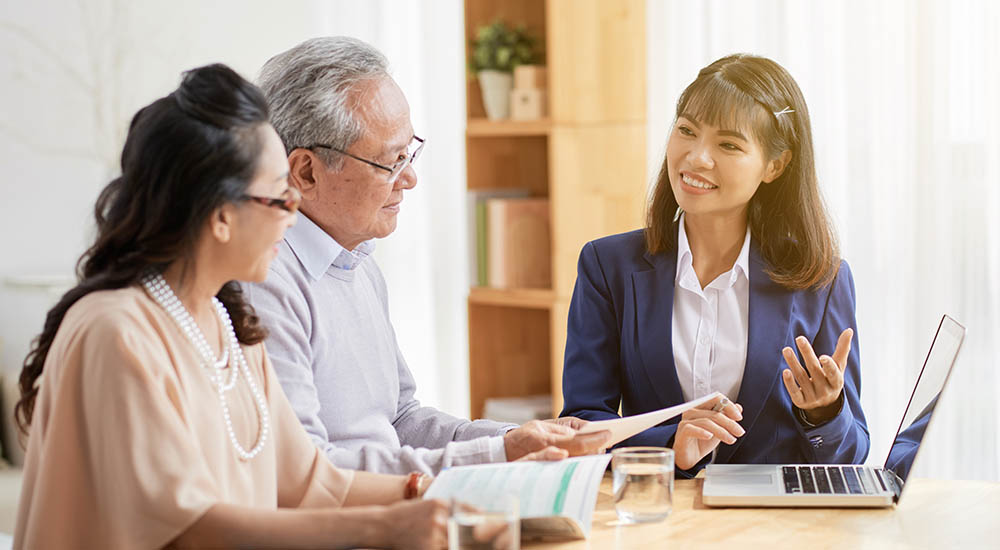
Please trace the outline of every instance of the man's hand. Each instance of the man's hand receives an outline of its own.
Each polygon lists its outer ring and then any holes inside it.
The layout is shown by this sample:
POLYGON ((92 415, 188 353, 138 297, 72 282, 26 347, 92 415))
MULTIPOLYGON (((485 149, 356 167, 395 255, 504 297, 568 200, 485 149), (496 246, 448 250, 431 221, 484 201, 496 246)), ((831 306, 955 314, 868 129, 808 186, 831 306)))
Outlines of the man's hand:
POLYGON ((557 461, 567 458, 569 455, 568 451, 554 446, 549 446, 540 450, 526 454, 516 459, 516 461, 557 461))
POLYGON ((569 427, 575 430, 578 430, 589 424, 589 421, 581 419, 577 417, 569 416, 545 420, 543 422, 569 427))
POLYGON ((588 434, 577 434, 577 430, 588 422, 577 418, 567 417, 559 419, 544 421, 532 420, 508 432, 504 437, 504 442, 507 460, 512 461, 546 449, 545 453, 533 455, 540 458, 555 457, 555 453, 546 450, 547 447, 556 447, 565 451, 568 456, 575 456, 598 453, 606 448, 611 438, 610 432, 604 431, 588 434))

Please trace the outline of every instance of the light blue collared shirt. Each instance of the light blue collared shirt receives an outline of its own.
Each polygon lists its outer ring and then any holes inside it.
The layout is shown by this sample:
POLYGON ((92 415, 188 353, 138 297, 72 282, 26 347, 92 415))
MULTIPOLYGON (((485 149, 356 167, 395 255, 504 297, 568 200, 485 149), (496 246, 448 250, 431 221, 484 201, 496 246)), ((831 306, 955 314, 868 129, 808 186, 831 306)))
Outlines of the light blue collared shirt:
POLYGON ((414 400, 415 382, 399 349, 389 317, 386 284, 371 254, 375 241, 365 241, 352 252, 345 249, 306 216, 300 214, 297 224, 288 230, 264 283, 243 285, 248 299, 269 331, 266 346, 278 378, 301 423, 317 445, 334 464, 345 468, 399 474, 415 471, 433 474, 450 465, 506 461, 502 435, 513 426, 485 420, 472 421, 456 418, 414 400))

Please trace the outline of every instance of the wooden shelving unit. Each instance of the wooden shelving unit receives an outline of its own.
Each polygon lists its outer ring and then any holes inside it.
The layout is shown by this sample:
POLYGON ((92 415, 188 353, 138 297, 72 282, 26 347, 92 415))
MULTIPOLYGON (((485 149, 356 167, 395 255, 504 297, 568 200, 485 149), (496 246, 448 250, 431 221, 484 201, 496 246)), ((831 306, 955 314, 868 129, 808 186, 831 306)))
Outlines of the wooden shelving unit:
POLYGON ((556 297, 552 290, 544 289, 499 289, 484 287, 474 287, 470 289, 469 298, 469 304, 502 306, 550 310, 553 305, 556 297))
POLYGON ((477 80, 467 80, 467 188, 471 191, 498 189, 527 189, 532 196, 549 198, 552 288, 546 289, 516 289, 470 288, 468 301, 469 321, 471 417, 481 417, 486 398, 551 393, 554 415, 562 408, 561 380, 568 308, 575 280, 578 255, 586 241, 643 226, 646 191, 645 165, 646 105, 645 0, 464 0, 466 47, 479 26, 501 19, 512 25, 524 24, 543 46, 548 72, 548 118, 535 121, 488 121, 486 117, 477 80))
POLYGON ((466 133, 466 137, 502 137, 525 136, 547 136, 551 128, 551 122, 548 118, 535 121, 493 121, 478 118, 468 120, 466 133))

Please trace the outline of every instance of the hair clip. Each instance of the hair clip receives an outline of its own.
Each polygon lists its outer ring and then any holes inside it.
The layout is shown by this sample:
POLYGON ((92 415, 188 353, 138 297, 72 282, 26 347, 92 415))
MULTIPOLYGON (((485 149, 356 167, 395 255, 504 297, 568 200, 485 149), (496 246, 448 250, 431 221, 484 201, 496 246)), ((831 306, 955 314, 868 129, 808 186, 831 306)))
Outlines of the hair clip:
POLYGON ((775 117, 777 117, 783 114, 792 113, 796 112, 795 111, 789 107, 785 107, 785 108, 778 112, 773 113, 775 117))

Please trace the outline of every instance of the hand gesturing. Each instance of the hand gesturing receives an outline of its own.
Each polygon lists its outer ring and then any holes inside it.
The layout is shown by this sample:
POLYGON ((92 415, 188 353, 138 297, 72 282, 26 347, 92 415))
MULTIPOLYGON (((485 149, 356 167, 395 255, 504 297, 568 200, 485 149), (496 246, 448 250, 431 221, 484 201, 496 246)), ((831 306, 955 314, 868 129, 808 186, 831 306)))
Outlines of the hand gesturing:
POLYGON ((833 356, 824 355, 817 357, 811 345, 804 336, 796 337, 796 344, 805 364, 804 368, 792 348, 786 346, 782 351, 783 357, 789 368, 782 371, 782 379, 794 405, 804 412, 808 421, 817 424, 827 421, 837 414, 837 405, 844 383, 844 376, 854 331, 849 328, 843 331, 839 337, 833 356))

